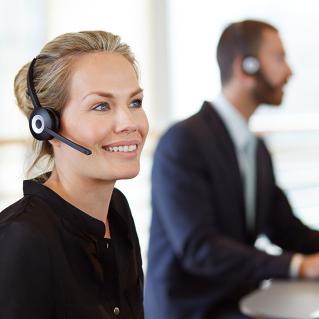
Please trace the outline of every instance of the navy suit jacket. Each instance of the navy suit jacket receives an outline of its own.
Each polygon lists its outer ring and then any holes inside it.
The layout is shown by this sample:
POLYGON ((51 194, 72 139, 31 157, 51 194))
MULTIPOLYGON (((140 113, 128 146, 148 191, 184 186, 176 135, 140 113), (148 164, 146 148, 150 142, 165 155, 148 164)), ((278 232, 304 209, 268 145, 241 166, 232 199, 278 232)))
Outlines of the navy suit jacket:
POLYGON ((147 319, 186 319, 239 318, 238 300, 257 287, 261 280, 269 278, 288 278, 292 252, 312 253, 319 250, 319 233, 311 230, 304 225, 294 215, 286 197, 280 188, 276 185, 270 155, 263 141, 258 138, 257 153, 257 178, 256 223, 254 233, 249 233, 245 226, 245 208, 242 182, 234 145, 223 122, 210 103, 206 102, 198 113, 170 128, 161 139, 156 150, 152 174, 152 205, 153 211, 150 236, 145 296, 145 311, 147 319), (284 252, 281 256, 272 256, 254 248, 255 238, 261 233, 265 234, 276 244, 283 248, 284 252))

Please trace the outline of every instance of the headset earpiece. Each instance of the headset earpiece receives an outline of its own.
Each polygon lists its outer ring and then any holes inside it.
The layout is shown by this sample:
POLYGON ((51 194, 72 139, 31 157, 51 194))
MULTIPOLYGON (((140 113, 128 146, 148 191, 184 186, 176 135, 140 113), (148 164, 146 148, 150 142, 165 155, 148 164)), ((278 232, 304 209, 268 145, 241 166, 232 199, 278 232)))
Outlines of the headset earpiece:
POLYGON ((31 133, 35 139, 40 140, 49 140, 55 138, 84 154, 88 155, 92 154, 91 150, 74 142, 63 136, 58 133, 60 126, 60 122, 59 113, 53 109, 48 107, 45 108, 41 106, 35 90, 33 78, 33 69, 38 57, 35 57, 32 61, 29 67, 27 75, 27 92, 32 102, 34 109, 29 119, 29 126, 31 133))
POLYGON ((54 137, 45 130, 48 129, 53 131, 58 132, 60 124, 59 116, 57 112, 50 108, 45 108, 41 107, 35 109, 32 113, 29 120, 29 126, 31 133, 35 139, 40 140, 49 140, 54 137))
POLYGON ((31 133, 35 139, 40 140, 49 140, 53 138, 52 134, 49 134, 45 129, 49 129, 53 131, 58 132, 60 124, 59 114, 51 108, 43 108, 40 103, 35 90, 33 78, 33 72, 34 66, 38 58, 39 57, 35 57, 32 61, 29 68, 27 76, 27 82, 28 94, 31 99, 34 109, 29 119, 29 126, 31 133))
POLYGON ((251 75, 255 75, 260 69, 260 64, 258 58, 255 58, 257 57, 250 55, 246 55, 242 60, 242 69, 246 74, 251 75))

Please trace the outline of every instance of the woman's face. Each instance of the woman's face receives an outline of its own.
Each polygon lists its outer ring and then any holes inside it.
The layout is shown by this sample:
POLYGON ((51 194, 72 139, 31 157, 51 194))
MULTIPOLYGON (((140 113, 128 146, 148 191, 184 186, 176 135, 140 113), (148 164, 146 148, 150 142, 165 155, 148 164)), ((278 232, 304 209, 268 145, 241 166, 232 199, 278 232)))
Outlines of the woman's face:
POLYGON ((61 134, 75 142, 88 148, 92 151, 92 155, 87 156, 58 141, 55 141, 55 157, 56 169, 63 173, 70 172, 86 178, 102 181, 114 181, 118 179, 125 179, 135 177, 139 171, 140 156, 148 130, 148 122, 142 106, 143 92, 139 85, 137 77, 133 67, 129 61, 120 54, 100 52, 83 55, 77 58, 73 64, 69 87, 69 99, 61 114, 61 134))

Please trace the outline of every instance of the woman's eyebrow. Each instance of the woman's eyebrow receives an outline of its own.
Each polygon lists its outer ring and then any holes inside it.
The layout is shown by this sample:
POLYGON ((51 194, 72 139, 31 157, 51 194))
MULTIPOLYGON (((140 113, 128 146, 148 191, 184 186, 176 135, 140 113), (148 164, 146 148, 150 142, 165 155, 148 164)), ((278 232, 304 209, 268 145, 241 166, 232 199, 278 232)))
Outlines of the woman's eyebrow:
POLYGON ((139 88, 137 89, 130 94, 130 97, 132 97, 141 93, 143 93, 144 90, 141 88, 139 88))
POLYGON ((99 91, 95 91, 91 92, 86 95, 82 98, 82 101, 88 97, 88 96, 92 95, 96 95, 108 98, 114 98, 114 95, 110 93, 99 91))
MULTIPOLYGON (((116 96, 111 93, 109 93, 101 91, 94 91, 89 93, 82 98, 82 101, 88 97, 88 96, 92 95, 96 95, 101 96, 107 98, 116 98, 114 97, 116 96)), ((141 88, 139 88, 135 90, 128 96, 131 97, 132 97, 138 94, 143 92, 143 89, 141 88)))

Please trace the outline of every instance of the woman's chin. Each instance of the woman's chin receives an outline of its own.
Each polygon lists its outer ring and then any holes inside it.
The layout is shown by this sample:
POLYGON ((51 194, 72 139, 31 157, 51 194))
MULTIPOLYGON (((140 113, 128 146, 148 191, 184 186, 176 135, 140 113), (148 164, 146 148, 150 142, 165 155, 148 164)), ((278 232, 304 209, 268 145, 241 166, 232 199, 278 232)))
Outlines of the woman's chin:
MULTIPOLYGON (((119 170, 113 174, 111 175, 113 175, 110 179, 115 181, 118 180, 122 180, 131 179, 137 176, 139 172, 139 168, 135 169, 127 170, 119 170)), ((108 179, 107 177, 106 179, 108 179)))
POLYGON ((123 175, 118 177, 120 178, 116 178, 117 180, 126 179, 130 179, 134 178, 138 175, 139 171, 140 170, 133 172, 132 172, 125 174, 121 174, 123 175))

